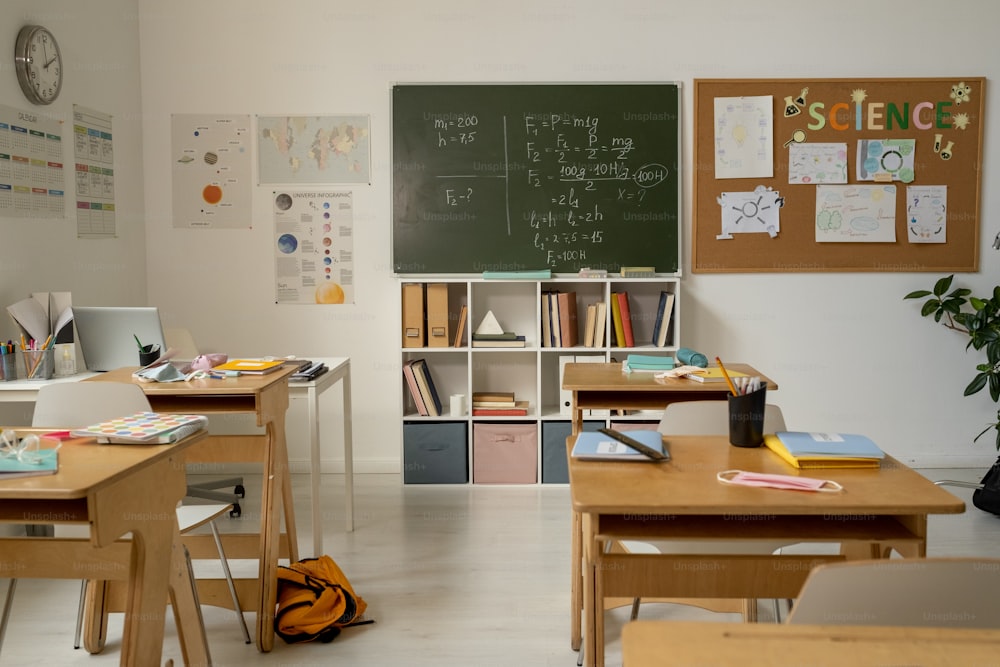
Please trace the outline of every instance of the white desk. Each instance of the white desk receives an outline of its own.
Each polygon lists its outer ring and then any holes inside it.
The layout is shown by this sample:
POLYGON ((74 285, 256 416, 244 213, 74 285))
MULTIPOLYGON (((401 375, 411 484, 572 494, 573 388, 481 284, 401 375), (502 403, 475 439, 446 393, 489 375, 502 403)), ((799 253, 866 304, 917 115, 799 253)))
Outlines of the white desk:
MULTIPOLYGON (((320 463, 319 398, 322 393, 339 381, 343 390, 343 428, 346 496, 345 501, 346 531, 353 531, 354 525, 353 498, 353 454, 350 359, 346 357, 309 357, 314 361, 322 361, 330 370, 310 382, 289 382, 289 399, 307 399, 311 464, 311 501, 314 556, 323 555, 323 538, 319 492, 321 468, 320 463)), ((34 402, 39 388, 50 383, 79 381, 95 376, 97 372, 85 371, 71 376, 42 381, 21 379, 0 383, 0 402, 34 402)))
POLYGON ((313 361, 325 363, 330 370, 314 380, 306 382, 289 382, 289 399, 307 399, 311 460, 311 488, 312 524, 314 547, 314 556, 318 557, 324 553, 320 504, 319 499, 320 467, 319 397, 327 389, 338 381, 342 383, 343 403, 343 422, 346 531, 351 532, 354 527, 353 498, 353 452, 350 359, 346 357, 334 357, 330 358, 310 357, 313 361))

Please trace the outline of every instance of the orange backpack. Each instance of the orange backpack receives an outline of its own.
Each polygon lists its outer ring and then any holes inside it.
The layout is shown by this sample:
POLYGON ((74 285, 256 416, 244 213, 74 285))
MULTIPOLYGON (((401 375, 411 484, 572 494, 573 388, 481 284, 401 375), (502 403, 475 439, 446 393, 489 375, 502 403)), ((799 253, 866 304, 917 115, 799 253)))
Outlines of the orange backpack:
POLYGON ((278 566, 278 606, 275 618, 275 631, 287 644, 318 640, 324 643, 330 642, 338 636, 342 627, 365 624, 375 622, 362 617, 367 607, 364 600, 356 595, 349 581, 336 563, 327 554, 318 558, 301 560, 288 566, 278 566))

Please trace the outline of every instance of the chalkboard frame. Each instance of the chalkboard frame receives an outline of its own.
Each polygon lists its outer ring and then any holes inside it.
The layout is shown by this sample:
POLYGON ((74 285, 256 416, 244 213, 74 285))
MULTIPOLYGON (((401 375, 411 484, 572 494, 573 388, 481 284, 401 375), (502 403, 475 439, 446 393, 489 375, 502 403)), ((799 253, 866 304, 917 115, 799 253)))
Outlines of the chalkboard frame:
MULTIPOLYGON (((530 271, 549 268, 555 278, 575 275, 580 268, 605 269, 613 276, 623 266, 655 266, 657 276, 680 276, 682 272, 682 222, 683 208, 682 83, 675 81, 657 82, 413 82, 397 83, 392 86, 392 220, 391 265, 394 273, 400 277, 432 275, 473 276, 486 271, 530 271), (602 95, 600 110, 591 113, 598 116, 610 104, 617 105, 614 111, 621 114, 620 122, 625 122, 626 112, 633 100, 621 101, 626 93, 649 95, 666 92, 668 101, 657 107, 659 117, 653 119, 667 122, 655 135, 666 137, 665 141, 651 141, 648 150, 667 148, 662 161, 667 164, 667 186, 656 196, 665 198, 667 206, 649 209, 654 214, 649 216, 657 236, 632 233, 626 240, 601 249, 617 252, 614 258, 566 260, 545 267, 520 255, 526 248, 513 248, 513 255, 500 261, 479 261, 472 256, 459 267, 441 265, 435 253, 457 252, 455 240, 446 233, 426 234, 420 239, 431 249, 416 261, 412 258, 413 232, 401 226, 400 202, 408 175, 400 165, 411 166, 418 161, 398 148, 407 113, 411 116, 421 109, 412 105, 403 112, 397 96, 398 91, 419 91, 424 94, 435 89, 456 95, 461 102, 464 96, 477 97, 487 93, 513 96, 510 107, 504 106, 501 111, 527 115, 538 109, 526 108, 520 95, 537 92, 542 102, 532 106, 553 106, 561 111, 582 114, 590 111, 560 106, 558 94, 571 95, 582 90, 591 95, 602 95), (408 245, 401 230, 411 233, 408 245), (551 102, 553 94, 557 95, 555 105, 551 102), (410 157, 401 160, 400 152, 410 157)), ((455 260, 449 255, 447 263, 455 264, 455 260)), ((439 231, 428 225, 431 232, 439 231)))

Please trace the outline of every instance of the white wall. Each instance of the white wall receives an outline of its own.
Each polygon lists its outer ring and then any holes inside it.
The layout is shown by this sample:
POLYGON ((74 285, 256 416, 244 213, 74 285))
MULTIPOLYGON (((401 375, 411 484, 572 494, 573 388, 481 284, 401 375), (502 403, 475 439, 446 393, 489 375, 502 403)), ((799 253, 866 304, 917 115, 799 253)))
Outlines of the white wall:
MULTIPOLYGON (((148 303, 161 307, 165 325, 190 327, 202 348, 240 354, 348 355, 352 358, 356 458, 358 470, 397 470, 400 449, 397 284, 390 267, 390 86, 401 81, 682 81, 684 88, 684 153, 690 169, 692 126, 691 82, 694 78, 987 76, 980 273, 959 275, 961 282, 981 294, 998 281, 1000 253, 991 249, 1000 197, 991 186, 1000 107, 991 89, 1000 67, 1000 41, 994 36, 1000 8, 993 0, 961 0, 945 6, 925 0, 852 0, 820 5, 798 1, 683 3, 584 0, 504 2, 464 1, 333 3, 323 0, 285 2, 138 0, 141 65, 142 142, 116 116, 134 113, 134 71, 80 74, 100 84, 95 92, 71 82, 61 98, 111 110, 124 126, 117 169, 144 180, 122 189, 120 207, 146 222, 148 303), (255 188, 252 230, 175 230, 171 224, 169 122, 172 113, 371 113, 373 185, 355 188, 356 304, 330 307, 274 305, 269 189, 255 188)), ((687 265, 683 285, 683 342, 712 355, 753 364, 780 382, 779 398, 793 429, 864 431, 900 459, 925 465, 984 465, 996 457, 990 441, 970 442, 996 413, 987 395, 961 396, 979 358, 964 352, 965 339, 918 317, 918 304, 901 300, 906 292, 931 285, 937 273, 866 273, 691 275, 687 265)), ((114 18, 105 26, 67 0, 53 3, 15 2, 25 14, 35 6, 64 8, 70 18, 52 22, 63 42, 104 51, 135 44, 135 33, 115 39, 111 30, 135 24, 126 17, 134 2, 101 3, 114 18)), ((51 225, 65 240, 26 232, 17 236, 19 255, 71 261, 82 252, 102 263, 130 255, 124 241, 86 244, 72 240, 68 224, 51 225)), ((103 288, 109 300, 129 301, 144 279, 127 271, 90 277, 80 285, 81 303, 103 288)), ((5 269, 1 297, 62 286, 49 269, 32 268, 34 279, 5 269), (19 274, 15 288, 7 288, 10 272, 19 274)), ((2 99, 20 98, 12 70, 6 70, 0 84, 2 99)), ((336 433, 337 401, 332 401, 323 427, 336 433)), ((0 34, 0 52, 12 50, 15 29, 0 34)), ((118 65, 125 54, 116 51, 94 61, 118 65)), ((690 238, 690 202, 685 202, 685 240, 690 238)), ((691 174, 686 173, 683 191, 691 191, 691 174)), ((338 459, 335 445, 323 457, 338 459)))

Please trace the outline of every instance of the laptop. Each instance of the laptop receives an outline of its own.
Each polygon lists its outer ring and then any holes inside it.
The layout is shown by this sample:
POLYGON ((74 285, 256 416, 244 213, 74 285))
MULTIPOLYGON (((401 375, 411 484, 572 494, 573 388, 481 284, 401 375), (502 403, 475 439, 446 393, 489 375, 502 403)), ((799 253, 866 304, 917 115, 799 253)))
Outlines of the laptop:
POLYGON ((162 353, 166 351, 164 336, 157 308, 149 307, 74 306, 72 310, 86 369, 93 371, 110 371, 118 368, 139 366, 139 347, 136 338, 144 345, 158 345, 162 353))

